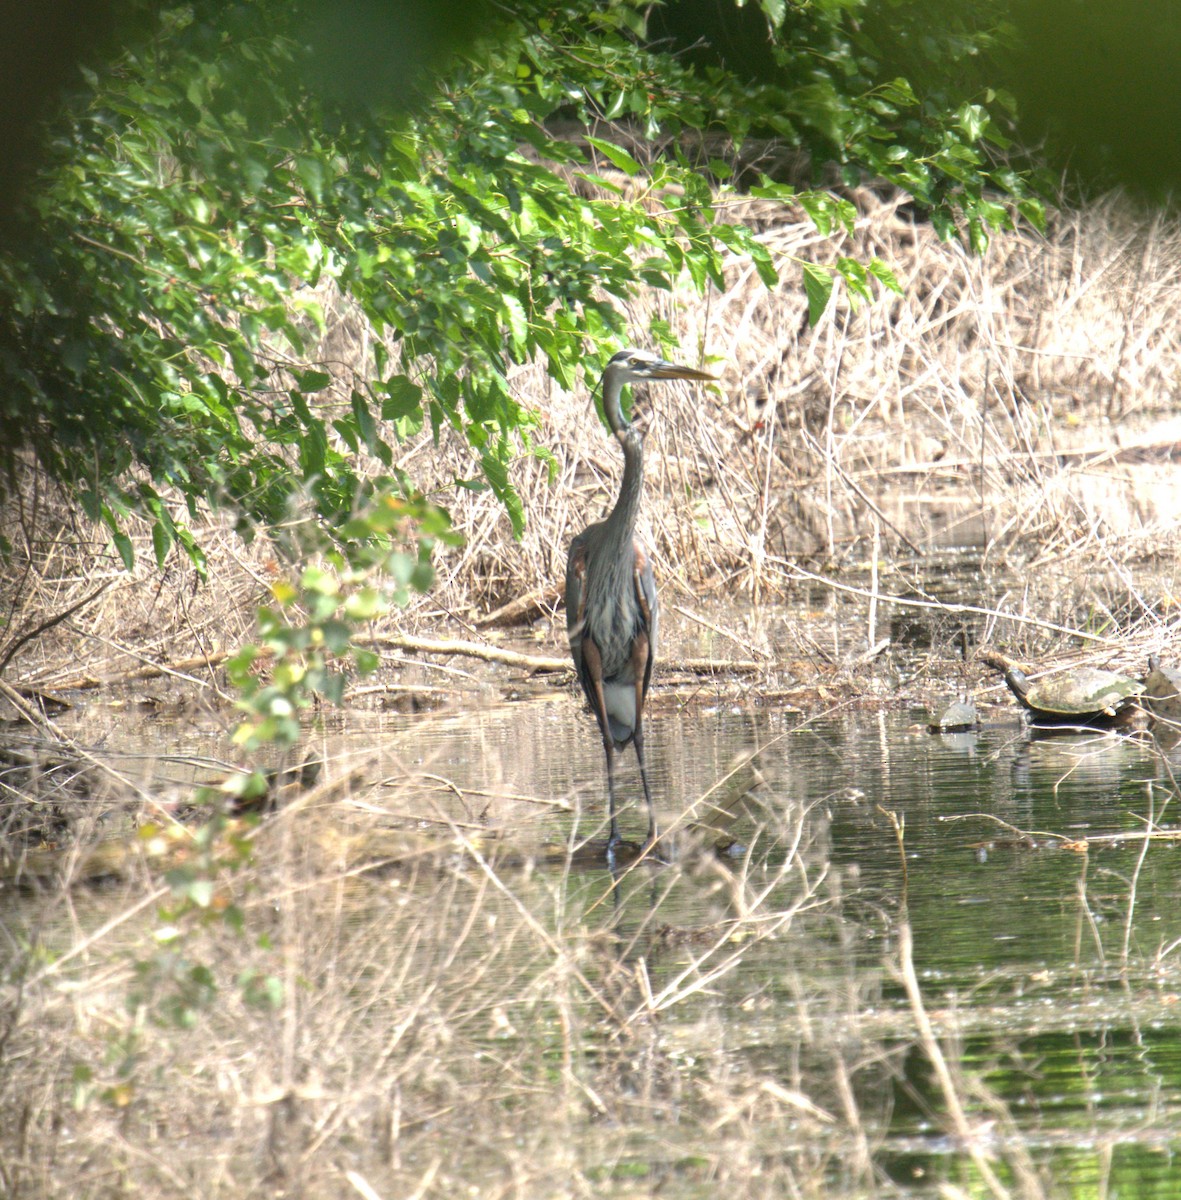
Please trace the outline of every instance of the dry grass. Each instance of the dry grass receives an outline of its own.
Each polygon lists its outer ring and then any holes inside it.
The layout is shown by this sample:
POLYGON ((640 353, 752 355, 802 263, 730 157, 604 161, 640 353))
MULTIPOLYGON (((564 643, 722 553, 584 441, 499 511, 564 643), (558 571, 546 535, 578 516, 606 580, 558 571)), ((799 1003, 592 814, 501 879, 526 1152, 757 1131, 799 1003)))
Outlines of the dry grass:
MULTIPOLYGON (((1056 1116, 1060 1085, 1038 1088, 1037 1036, 1111 1028, 1111 1045, 1093 1062, 1075 1049, 1080 1080, 1097 1089, 1113 1080, 1103 1062, 1124 1029, 1168 1018, 1178 976, 1175 945, 1143 946, 1176 892, 1159 860, 1146 884, 1147 838, 1126 880, 1079 858, 1078 897, 1059 896, 1065 926, 1074 907, 1085 945, 1039 972, 993 964, 965 978, 915 966, 902 872, 896 872, 895 832, 859 797, 841 792, 806 803, 801 762, 811 736, 805 722, 739 760, 715 785, 672 822, 675 864, 631 869, 616 885, 600 863, 579 865, 576 824, 570 849, 539 844, 549 818, 518 816, 513 839, 496 839, 455 791, 448 809, 428 789, 449 752, 418 740, 425 762, 398 777, 358 759, 252 832, 253 862, 218 870, 209 914, 170 915, 174 901, 146 852, 103 886, 7 888, 0 906, 0 1191, 16 1200, 106 1200, 110 1197, 437 1197, 666 1196, 845 1197, 982 1194, 1049 1200, 1058 1195, 1052 1134, 1061 1128, 1085 1146, 1089 1135, 1056 1116), (209 965, 221 989, 190 1023, 170 1019, 165 1004, 192 965, 209 965), (250 970, 282 985, 275 1003, 250 1003, 241 981, 250 970), (1037 975, 1079 976, 1091 1001, 1070 1004, 1037 975), (1105 944, 1124 981, 1103 1008, 1098 978, 1105 944), (746 852, 716 856, 716 831, 741 832, 746 852), (230 899, 243 909, 245 934, 216 915, 230 899), (857 838, 862 853, 837 865, 837 837, 857 838), (1012 1099, 1025 1075, 1045 1114, 1012 1099), (419 814, 413 836, 391 836, 401 811, 419 814), (1005 1084, 1013 1113, 986 1086, 989 1074, 1005 1084)), ((929 844, 910 859, 916 927, 932 932, 934 900, 929 844)), ((559 788, 580 773, 557 754, 547 764, 559 788)), ((413 752, 413 731, 405 728, 385 761, 413 752)), ((519 723, 522 738, 547 735, 542 717, 519 723)), ((581 827, 601 839, 598 796, 581 827)), ((490 740, 504 712, 477 723, 490 740)), ((517 770, 531 771, 532 750, 522 745, 517 770)), ((926 965, 943 960, 916 935, 926 965)), ((105 806, 136 802, 108 791, 105 806)), ((1010 862, 1028 880, 1030 858, 1010 862)), ((957 919, 979 923, 978 906, 957 919)))
POLYGON ((363 871, 335 851, 336 814, 313 805, 289 810, 260 832, 256 867, 221 873, 219 888, 244 906, 250 935, 241 938, 216 921, 194 927, 180 948, 188 961, 214 965, 224 990, 191 1031, 159 1023, 156 1004, 127 1007, 128 993, 145 992, 135 962, 166 962, 151 940, 160 894, 150 876, 75 903, 65 890, 6 904, 0 1087, 0 1181, 10 1197, 339 1195, 502 1196, 645 1194, 662 1179, 686 1196, 729 1184, 751 1195, 826 1195, 827 1181, 871 1181, 868 1155, 851 1169, 840 1160, 849 1135, 826 1071, 834 1053, 859 1089, 888 1083, 887 1063, 869 1072, 819 1010, 837 1005, 850 1020, 856 1005, 838 974, 827 998, 814 976, 796 986, 803 1023, 794 1078, 741 1066, 727 1042, 727 1006, 761 1002, 762 981, 736 982, 734 968, 758 953, 803 957, 830 933, 840 899, 826 884, 822 843, 799 809, 788 809, 761 833, 760 849, 729 866, 690 852, 681 868, 634 871, 614 889, 605 873, 506 867, 457 831, 460 852, 363 871), (247 967, 274 974, 285 990, 278 1007, 245 1004, 232 980, 247 967))
MULTIPOLYGON (((637 341, 653 316, 671 323, 691 361, 718 362, 724 373, 719 395, 680 387, 652 389, 647 519, 667 577, 684 586, 774 587, 790 576, 789 560, 801 555, 832 563, 865 558, 876 518, 886 547, 910 552, 897 533, 929 548, 933 506, 949 510, 992 555, 1015 552, 1044 561, 1101 547, 1113 562, 1172 545, 1171 476, 1152 460, 1168 457, 1176 427, 1146 426, 1174 416, 1181 288, 1171 270, 1181 231, 1158 220, 1138 222, 1114 199, 1088 212, 1061 217, 1048 240, 1027 232, 997 238, 985 259, 973 258, 911 220, 903 206, 862 192, 856 254, 881 256, 894 266, 907 293, 854 315, 835 305, 815 330, 806 328, 804 298, 791 259, 836 253, 788 210, 758 202, 735 207, 732 216, 755 224, 784 272, 781 288, 767 293, 749 268, 735 262, 725 294, 706 297, 647 295, 631 313, 637 341), (1127 449, 1146 440, 1154 450, 1127 449)), ((542 439, 564 466, 556 487, 546 487, 542 471, 525 466, 522 477, 532 529, 518 546, 497 533, 495 509, 478 497, 466 497, 456 512, 471 548, 447 582, 461 585, 460 600, 489 607, 558 578, 567 532, 608 507, 618 466, 585 396, 565 396, 533 371, 515 381, 545 417, 542 439)))

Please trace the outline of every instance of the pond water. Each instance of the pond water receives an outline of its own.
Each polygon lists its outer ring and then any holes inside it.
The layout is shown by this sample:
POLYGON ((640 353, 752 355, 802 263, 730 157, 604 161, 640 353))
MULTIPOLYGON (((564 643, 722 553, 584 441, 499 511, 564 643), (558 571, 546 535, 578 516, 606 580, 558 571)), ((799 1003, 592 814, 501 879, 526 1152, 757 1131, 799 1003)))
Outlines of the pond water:
MULTIPOLYGON (((568 917, 615 930, 627 960, 643 960, 665 1043, 683 1051, 704 1034, 724 1041, 727 1068, 802 1095, 832 1116, 856 1114, 875 1173, 911 1191, 956 1181, 974 1191, 982 1186, 947 1119, 947 1104, 916 1036, 911 1003, 896 971, 898 921, 909 919, 921 997, 949 1056, 986 1153, 999 1155, 1012 1181, 1024 1170, 1041 1174, 1066 1194, 1152 1196, 1176 1193, 1181 1145, 1181 884, 1175 842, 1126 837, 1082 847, 1079 838, 1137 834, 1175 815, 1170 760, 1153 743, 1093 732, 1034 737, 1012 716, 971 735, 931 736, 919 712, 815 716, 723 703, 657 710, 649 722, 649 761, 664 826, 681 862, 628 873, 607 905, 611 879, 600 865, 568 880, 568 917), (791 910, 792 925, 731 955, 724 937, 703 956, 697 933, 742 916, 746 904, 757 921, 791 910), (677 990, 722 963, 722 970, 699 995, 677 990), (833 1082, 832 1058, 842 1058, 847 1096, 833 1082)), ((521 845, 590 843, 598 854, 603 834, 601 751, 588 715, 571 696, 551 692, 475 714, 370 719, 365 733, 351 727, 340 746, 380 743, 401 765, 398 805, 434 819, 492 823, 521 845)), ((653 1130, 653 1145, 637 1145, 620 1171, 663 1180, 662 1195, 697 1194, 688 1177, 674 1184, 686 1155, 653 1130)), ((624 816, 624 829, 639 838, 645 819, 638 804, 624 816)), ((620 794, 638 796, 638 779, 628 761, 620 794)), ((800 1153, 790 1139, 769 1155, 800 1153)), ((798 1138, 828 1136, 805 1126, 798 1138)))
MULTIPOLYGON (((344 828, 376 820, 430 837, 459 837, 498 880, 488 925, 515 912, 531 932, 488 965, 474 945, 466 997, 489 1030, 473 1040, 475 1058, 504 1056, 506 1040, 535 1044, 542 1065, 568 1055, 570 1013, 539 1017, 537 994, 551 951, 567 945, 585 975, 587 947, 607 945, 609 962, 577 1017, 590 1107, 568 1150, 600 1195, 712 1196, 739 1154, 748 1157, 745 1179, 794 1179, 810 1163, 815 1195, 990 1193, 951 1110, 962 1105, 975 1149, 1015 1194, 1155 1197, 1177 1194, 1181 1143, 1181 878, 1174 841, 1136 836, 1175 817, 1173 760, 1152 742, 1090 732, 1033 737, 1011 707, 990 718, 978 733, 931 736, 922 711, 801 713, 767 704, 654 692, 648 727, 649 764, 671 863, 606 871, 602 752, 591 719, 572 689, 530 684, 510 703, 469 698, 457 708, 410 715, 355 711, 328 721, 316 737, 327 777, 355 779, 324 811, 344 828), (951 1072, 954 1098, 940 1082, 901 971, 901 923, 908 923, 922 1009, 951 1072)), ((400 882, 379 871, 358 878, 345 928, 396 962, 406 935, 382 929, 400 882)), ((149 744, 177 751, 178 728, 96 704, 79 719, 111 757, 149 744)), ((631 752, 620 774, 624 835, 638 838, 646 826, 631 752)), ((478 1181, 488 1165, 450 1133, 447 1151, 455 1180, 478 1181)), ((190 723, 182 747, 188 755, 225 749, 223 725, 190 723)), ((9 891, 0 920, 11 931, 31 919, 28 900, 9 891)), ((74 933, 85 903, 75 897, 63 933, 74 933)))

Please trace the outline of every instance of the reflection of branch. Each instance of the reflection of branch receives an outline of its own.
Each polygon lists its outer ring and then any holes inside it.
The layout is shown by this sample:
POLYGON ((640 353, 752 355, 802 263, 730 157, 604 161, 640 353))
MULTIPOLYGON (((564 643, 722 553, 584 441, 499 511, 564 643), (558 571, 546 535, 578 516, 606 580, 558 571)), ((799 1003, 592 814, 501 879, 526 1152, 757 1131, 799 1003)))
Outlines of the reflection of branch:
MULTIPOLYGON (((903 609, 922 609, 933 610, 944 615, 978 615, 993 618, 1003 618, 1022 625, 1068 635, 1092 643, 1117 649, 1125 647, 1124 641, 1005 610, 976 605, 883 594, 879 593, 877 597, 878 604, 886 604, 903 609)), ((775 559, 776 564, 783 566, 789 576, 820 584, 834 591, 869 599, 875 595, 871 590, 854 585, 841 583, 831 578, 811 572, 785 560, 775 559)))
POLYGON ((1015 838, 1031 841, 1037 838, 1046 838, 1055 839, 1062 842, 1068 842, 1072 840, 1061 834, 1045 831, 1027 831, 991 813, 983 812, 975 812, 966 814, 944 815, 939 818, 942 822, 949 823, 958 821, 979 819, 991 821, 1013 834, 1015 838))
POLYGON ((979 1146, 975 1132, 969 1122, 945 1055, 935 1035, 932 1023, 923 1001, 913 962, 913 936, 909 921, 904 919, 899 924, 899 970, 918 1030, 920 1046, 931 1064, 944 1099, 953 1132, 962 1141, 983 1181, 994 1196, 1006 1200, 1010 1194, 993 1170, 979 1146))
POLYGON ((901 912, 906 916, 908 901, 908 867, 905 848, 905 815, 900 816, 896 810, 887 809, 879 803, 875 809, 889 820, 894 833, 901 866, 901 891, 899 899, 901 912))
MULTIPOLYGON (((1155 813, 1155 795, 1152 781, 1147 783, 1147 790, 1149 810, 1146 819, 1146 827, 1143 834, 1143 841, 1130 884, 1121 952, 1121 974, 1127 975, 1132 932, 1139 880, 1153 834, 1161 831, 1157 829, 1159 819, 1155 813)), ((1168 807, 1169 797, 1165 798, 1164 807, 1168 807)))
POLYGON ((0 678, 0 694, 17 712, 26 722, 39 730, 49 738, 61 742, 65 739, 37 708, 22 697, 17 690, 0 678))
POLYGON ((14 639, 0 658, 0 674, 17 652, 31 640, 64 620, 92 601, 110 585, 113 580, 107 580, 89 594, 62 612, 42 622, 27 632, 14 639))
POLYGON ((695 994, 706 991, 719 979, 741 964, 752 948, 775 936, 790 925, 796 915, 817 904, 820 886, 827 874, 825 866, 815 879, 809 880, 795 852, 803 827, 802 814, 796 828, 796 845, 774 872, 762 877, 763 887, 755 889, 753 895, 741 895, 750 881, 744 872, 735 876, 732 901, 741 908, 739 915, 718 924, 718 933, 705 950, 690 957, 686 965, 655 994, 648 986, 642 1000, 626 1018, 626 1024, 632 1025, 679 1004, 695 994), (805 890, 787 907, 759 911, 792 870, 800 870, 805 890))
POLYGON ((0 695, 12 705, 23 719, 40 731, 43 736, 66 748, 80 760, 105 773, 133 792, 158 815, 175 824, 174 819, 161 806, 159 802, 145 791, 128 776, 80 745, 75 739, 57 729, 36 706, 29 703, 17 690, 0 678, 0 695))
MULTIPOLYGON (((1047 831, 1026 831, 990 813, 978 812, 944 816, 939 819, 946 822, 981 819, 995 822, 1032 848, 1037 848, 1037 839, 1053 839, 1061 849, 1083 852, 1092 847, 1112 847, 1132 842, 1181 842, 1181 828, 1134 830, 1071 836, 1047 831)), ((1150 818, 1150 824, 1155 825, 1156 821, 1150 818)))
POLYGON ((878 811, 889 819, 894 832, 903 868, 901 903, 901 918, 898 923, 899 960, 898 973, 904 986, 917 1028, 919 1044, 932 1067, 945 1103, 952 1132, 964 1145, 982 1179, 992 1194, 1000 1200, 1009 1200, 1010 1193, 993 1170, 978 1143, 976 1133, 968 1120, 961 1095, 924 1003, 913 960, 913 934, 907 911, 907 877, 904 835, 904 820, 897 812, 878 805, 878 811))

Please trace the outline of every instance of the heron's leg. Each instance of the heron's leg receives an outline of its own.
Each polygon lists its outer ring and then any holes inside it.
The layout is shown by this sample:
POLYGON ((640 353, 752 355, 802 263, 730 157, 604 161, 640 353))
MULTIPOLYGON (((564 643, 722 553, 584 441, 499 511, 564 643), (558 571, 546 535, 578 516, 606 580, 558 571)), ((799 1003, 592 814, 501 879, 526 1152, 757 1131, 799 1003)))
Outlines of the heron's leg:
POLYGON ((659 838, 659 834, 655 809, 647 774, 644 754, 642 721, 638 720, 633 737, 633 741, 639 766, 649 819, 649 828, 645 843, 645 849, 653 846, 659 838))
POLYGON ((585 636, 582 643, 583 661, 591 683, 592 705, 599 725, 605 751, 607 770, 610 826, 608 846, 608 858, 613 859, 614 849, 621 841, 616 812, 614 771, 615 763, 615 747, 610 731, 610 725, 603 688, 601 658, 597 645, 589 636, 585 636))
POLYGON ((616 753, 609 731, 605 731, 603 739, 606 757, 607 769, 610 826, 608 846, 608 852, 609 858, 613 856, 614 849, 622 840, 619 829, 617 817, 615 793, 615 765, 616 753))
POLYGON ((653 847, 659 836, 654 805, 647 774, 644 753, 643 720, 643 707, 645 699, 645 679, 649 664, 650 643, 646 632, 640 632, 634 639, 632 646, 632 663, 635 681, 635 725, 632 739, 635 747, 649 818, 648 834, 644 845, 646 849, 653 847))

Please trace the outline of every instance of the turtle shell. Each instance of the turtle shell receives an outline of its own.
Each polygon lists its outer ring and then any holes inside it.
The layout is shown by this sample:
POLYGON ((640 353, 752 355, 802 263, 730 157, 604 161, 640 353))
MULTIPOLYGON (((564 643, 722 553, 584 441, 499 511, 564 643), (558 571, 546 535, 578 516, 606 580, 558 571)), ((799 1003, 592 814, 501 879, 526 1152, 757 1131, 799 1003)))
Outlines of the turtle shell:
POLYGON ((963 701, 957 701, 950 704, 935 721, 931 721, 928 726, 930 732, 936 734, 946 734, 968 732, 975 729, 980 725, 975 704, 963 701))
POLYGON ((1030 683, 1024 697, 1018 696, 1030 711, 1048 716, 1083 718, 1106 715, 1111 716, 1147 690, 1144 682, 1117 673, 1090 667, 1080 667, 1066 674, 1030 683))
POLYGON ((1146 691, 1143 682, 1118 673, 1084 666, 1050 678, 1030 681, 1013 662, 995 650, 985 649, 977 653, 980 660, 1003 672, 1006 683, 1018 701, 1029 711, 1032 723, 1039 725, 1126 725, 1130 717, 1134 722, 1143 711, 1133 702, 1146 691))

